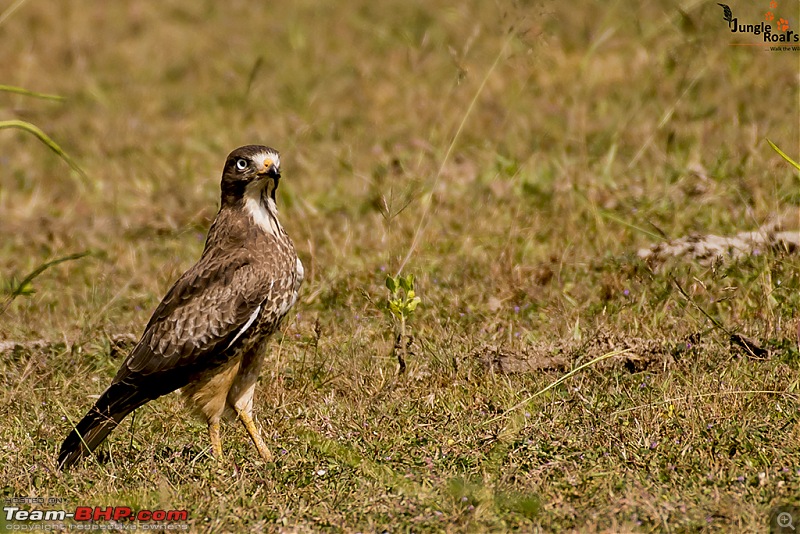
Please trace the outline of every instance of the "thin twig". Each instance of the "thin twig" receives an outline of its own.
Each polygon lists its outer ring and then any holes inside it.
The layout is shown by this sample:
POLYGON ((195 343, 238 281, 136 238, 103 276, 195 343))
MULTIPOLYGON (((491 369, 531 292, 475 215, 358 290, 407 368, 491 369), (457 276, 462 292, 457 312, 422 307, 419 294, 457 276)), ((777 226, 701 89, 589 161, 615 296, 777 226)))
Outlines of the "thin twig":
POLYGON ((595 358, 577 367, 556 380, 544 388, 531 395, 505 411, 501 414, 484 422, 484 425, 487 425, 505 417, 510 413, 519 409, 538 396, 546 392, 570 378, 580 371, 604 360, 612 357, 631 352, 631 347, 626 349, 611 351, 595 358))
POLYGON ((424 203, 425 204, 423 213, 416 228, 412 243, 406 255, 394 276, 399 276, 418 245, 433 203, 433 195, 439 180, 448 161, 455 145, 461 134, 468 119, 476 105, 478 99, 485 87, 488 80, 504 55, 506 49, 513 37, 513 32, 505 41, 494 62, 487 72, 469 105, 450 144, 449 145, 431 186, 424 203))
POLYGON ((731 336, 734 334, 715 318, 710 315, 707 311, 700 306, 692 299, 675 278, 670 276, 670 279, 681 294, 693 307, 699 311, 713 323, 718 328, 723 331, 726 335, 731 336))
POLYGON ((704 398, 718 396, 740 394, 761 394, 795 396, 799 395, 793 392, 776 390, 734 390, 728 391, 707 393, 692 395, 688 395, 666 399, 662 401, 641 405, 612 412, 609 416, 614 416, 642 409, 680 401, 686 401, 692 399, 704 398))
POLYGON ((0 26, 20 7, 28 0, 18 0, 11 5, 0 14, 0 26))
POLYGON ((715 327, 720 329, 728 338, 732 342, 742 347, 749 353, 751 357, 758 359, 762 359, 761 357, 769 353, 769 351, 759 346, 754 342, 742 335, 734 332, 725 327, 721 322, 713 317, 702 307, 693 300, 674 277, 669 277, 683 297, 696 309, 701 312, 704 316, 710 320, 715 327))

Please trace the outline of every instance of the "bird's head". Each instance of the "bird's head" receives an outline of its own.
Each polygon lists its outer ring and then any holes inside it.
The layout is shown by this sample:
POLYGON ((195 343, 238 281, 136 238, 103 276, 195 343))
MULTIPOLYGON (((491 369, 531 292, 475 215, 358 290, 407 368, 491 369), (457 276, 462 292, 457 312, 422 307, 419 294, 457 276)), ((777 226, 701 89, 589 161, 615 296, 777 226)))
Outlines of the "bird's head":
POLYGON ((221 184, 223 201, 241 201, 247 196, 260 196, 265 193, 274 200, 280 176, 280 156, 276 150, 266 146, 256 145, 248 145, 236 149, 228 155, 223 172, 221 184))

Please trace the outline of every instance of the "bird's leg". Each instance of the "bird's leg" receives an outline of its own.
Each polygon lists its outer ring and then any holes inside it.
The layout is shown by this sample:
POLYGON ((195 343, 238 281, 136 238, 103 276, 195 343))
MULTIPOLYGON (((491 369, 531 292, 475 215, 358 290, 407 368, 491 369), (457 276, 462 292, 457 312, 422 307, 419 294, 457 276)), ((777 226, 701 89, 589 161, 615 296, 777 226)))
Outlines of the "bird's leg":
POLYGON ((212 447, 213 454, 217 461, 223 461, 223 453, 220 436, 220 425, 219 421, 209 421, 208 426, 209 435, 212 447))
POLYGON ((252 417, 248 412, 237 408, 236 411, 245 428, 252 439, 260 455, 265 462, 272 462, 272 455, 262 438, 260 433, 256 426, 252 417))

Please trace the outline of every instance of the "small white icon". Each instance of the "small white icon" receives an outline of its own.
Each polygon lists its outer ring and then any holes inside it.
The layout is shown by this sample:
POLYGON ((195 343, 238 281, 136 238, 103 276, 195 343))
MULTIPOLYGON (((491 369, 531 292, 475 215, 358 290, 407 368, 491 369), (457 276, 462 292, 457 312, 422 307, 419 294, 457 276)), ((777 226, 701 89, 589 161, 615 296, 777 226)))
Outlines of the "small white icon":
POLYGON ((790 528, 795 532, 795 528, 793 524, 793 518, 791 514, 787 512, 781 512, 777 517, 777 523, 779 527, 784 528, 790 528))

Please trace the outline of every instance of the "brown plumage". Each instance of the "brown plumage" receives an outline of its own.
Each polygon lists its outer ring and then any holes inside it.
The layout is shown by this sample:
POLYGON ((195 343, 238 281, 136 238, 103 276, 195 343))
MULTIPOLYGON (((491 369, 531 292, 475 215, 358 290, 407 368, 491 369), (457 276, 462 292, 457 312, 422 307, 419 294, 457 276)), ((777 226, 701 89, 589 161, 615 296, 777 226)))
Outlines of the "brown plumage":
POLYGON ((96 448, 125 416, 147 402, 181 388, 187 402, 207 420, 213 453, 219 459, 223 456, 218 425, 224 413, 233 413, 241 420, 263 459, 269 462, 271 455, 254 423, 252 415, 254 389, 264 359, 266 342, 295 302, 303 277, 303 269, 290 239, 278 221, 275 196, 280 176, 280 159, 276 150, 263 146, 250 145, 234 150, 228 157, 222 174, 220 210, 210 228, 203 253, 199 261, 175 282, 151 317, 140 340, 125 360, 109 387, 63 442, 58 459, 59 467, 67 467, 96 448))

